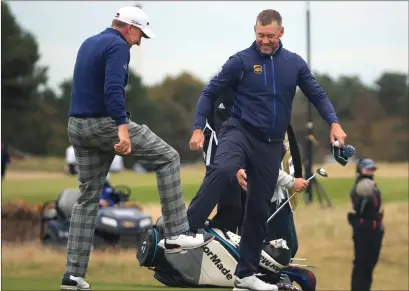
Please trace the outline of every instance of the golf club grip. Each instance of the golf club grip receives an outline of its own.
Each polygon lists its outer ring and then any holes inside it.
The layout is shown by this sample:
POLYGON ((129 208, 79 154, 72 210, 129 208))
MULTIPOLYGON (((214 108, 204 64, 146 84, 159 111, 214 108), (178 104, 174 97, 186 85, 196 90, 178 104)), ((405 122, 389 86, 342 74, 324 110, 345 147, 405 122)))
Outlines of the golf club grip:
MULTIPOLYGON (((288 203, 289 203, 291 198, 296 194, 298 193, 296 192, 294 193, 276 210, 269 218, 266 223, 268 223, 282 208, 283 207, 288 203)), ((309 181, 315 177, 317 173, 318 172, 314 173, 310 178, 309 177, 307 181, 309 181)))
POLYGON ((316 173, 314 173, 311 177, 306 180, 309 181, 315 177, 316 175, 316 173))

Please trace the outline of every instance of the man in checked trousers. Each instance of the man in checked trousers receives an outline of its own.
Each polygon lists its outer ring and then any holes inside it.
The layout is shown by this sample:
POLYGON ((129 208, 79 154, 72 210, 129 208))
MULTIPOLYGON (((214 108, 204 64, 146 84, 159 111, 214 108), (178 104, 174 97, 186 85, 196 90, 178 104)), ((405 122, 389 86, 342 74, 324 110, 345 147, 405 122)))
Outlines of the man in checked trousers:
POLYGON ((66 270, 62 279, 61 290, 90 290, 91 286, 85 280, 95 228, 101 191, 115 154, 136 156, 141 163, 156 167, 157 180, 165 229, 165 248, 172 251, 200 247, 214 238, 210 235, 191 233, 186 214, 186 208, 183 198, 180 177, 180 156, 174 149, 156 135, 145 125, 139 125, 129 119, 130 115, 125 110, 125 87, 128 81, 128 67, 130 59, 130 47, 141 44, 141 38, 156 38, 150 29, 148 15, 137 7, 125 7, 116 12, 112 22, 112 26, 100 33, 85 40, 79 49, 73 75, 73 83, 68 126, 68 136, 74 148, 79 171, 79 187, 81 195, 75 204, 72 211, 68 241, 66 270))

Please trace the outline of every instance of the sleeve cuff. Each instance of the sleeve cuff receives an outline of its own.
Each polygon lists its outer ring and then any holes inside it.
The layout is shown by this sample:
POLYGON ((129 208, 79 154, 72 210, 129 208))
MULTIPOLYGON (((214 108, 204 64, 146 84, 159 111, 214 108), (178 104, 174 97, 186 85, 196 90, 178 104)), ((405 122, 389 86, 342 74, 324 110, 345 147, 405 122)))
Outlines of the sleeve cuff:
POLYGON ((292 188, 295 182, 295 178, 293 176, 292 178, 289 182, 288 184, 287 182, 287 187, 285 188, 289 189, 293 189, 292 188))
POLYGON ((340 123, 338 119, 336 118, 331 118, 333 119, 329 119, 328 122, 328 123, 330 126, 334 123, 340 124, 338 123, 340 123))
POLYGON ((202 125, 198 124, 194 124, 193 130, 197 130, 198 129, 203 130, 205 126, 205 124, 202 125))
POLYGON ((127 122, 127 118, 125 117, 120 117, 118 118, 114 118, 115 122, 117 126, 129 123, 127 122))

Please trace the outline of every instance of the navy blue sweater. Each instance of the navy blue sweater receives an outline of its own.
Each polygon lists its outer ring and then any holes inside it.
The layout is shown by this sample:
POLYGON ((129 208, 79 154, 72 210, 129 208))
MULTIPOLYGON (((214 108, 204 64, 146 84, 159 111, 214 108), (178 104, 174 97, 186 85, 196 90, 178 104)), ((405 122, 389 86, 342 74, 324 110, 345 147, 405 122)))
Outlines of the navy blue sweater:
POLYGON ((290 123, 293 99, 298 86, 322 116, 329 124, 338 122, 335 111, 326 94, 321 88, 313 76, 306 63, 300 56, 283 48, 281 42, 279 47, 270 57, 260 53, 254 41, 250 47, 230 57, 219 72, 204 89, 197 103, 194 121, 194 129, 203 129, 214 100, 229 88, 233 88, 235 97, 231 114, 233 118, 238 118, 256 129, 265 138, 270 141, 282 141, 290 123))
POLYGON ((128 82, 128 67, 130 59, 130 48, 120 32, 111 28, 107 28, 106 30, 85 40, 81 46, 78 52, 73 75, 73 83, 69 116, 84 117, 112 117, 118 125, 127 123, 126 117, 127 117, 125 106, 125 88, 128 82))

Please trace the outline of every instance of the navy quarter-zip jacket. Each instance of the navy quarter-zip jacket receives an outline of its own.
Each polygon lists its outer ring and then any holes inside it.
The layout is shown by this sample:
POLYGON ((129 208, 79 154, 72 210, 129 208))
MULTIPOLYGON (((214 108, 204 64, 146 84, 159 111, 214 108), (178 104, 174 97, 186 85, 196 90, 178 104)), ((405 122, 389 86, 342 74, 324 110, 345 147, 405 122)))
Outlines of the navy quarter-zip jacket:
POLYGON ((298 55, 283 48, 281 42, 278 48, 270 57, 260 53, 254 41, 250 47, 231 56, 223 66, 221 71, 216 75, 204 89, 197 103, 194 121, 194 129, 203 129, 214 100, 229 88, 233 88, 235 97, 231 117, 239 119, 256 130, 258 135, 270 142, 283 140, 291 118, 293 100, 297 85, 322 116, 329 124, 339 123, 333 107, 327 96, 313 76, 306 62, 298 55))
POLYGON ((118 125, 127 124, 127 115, 125 107, 125 88, 128 82, 128 69, 130 58, 130 47, 120 32, 112 28, 107 28, 106 30, 85 40, 79 49, 74 69, 73 82, 70 107, 69 116, 82 117, 112 117, 118 125))

